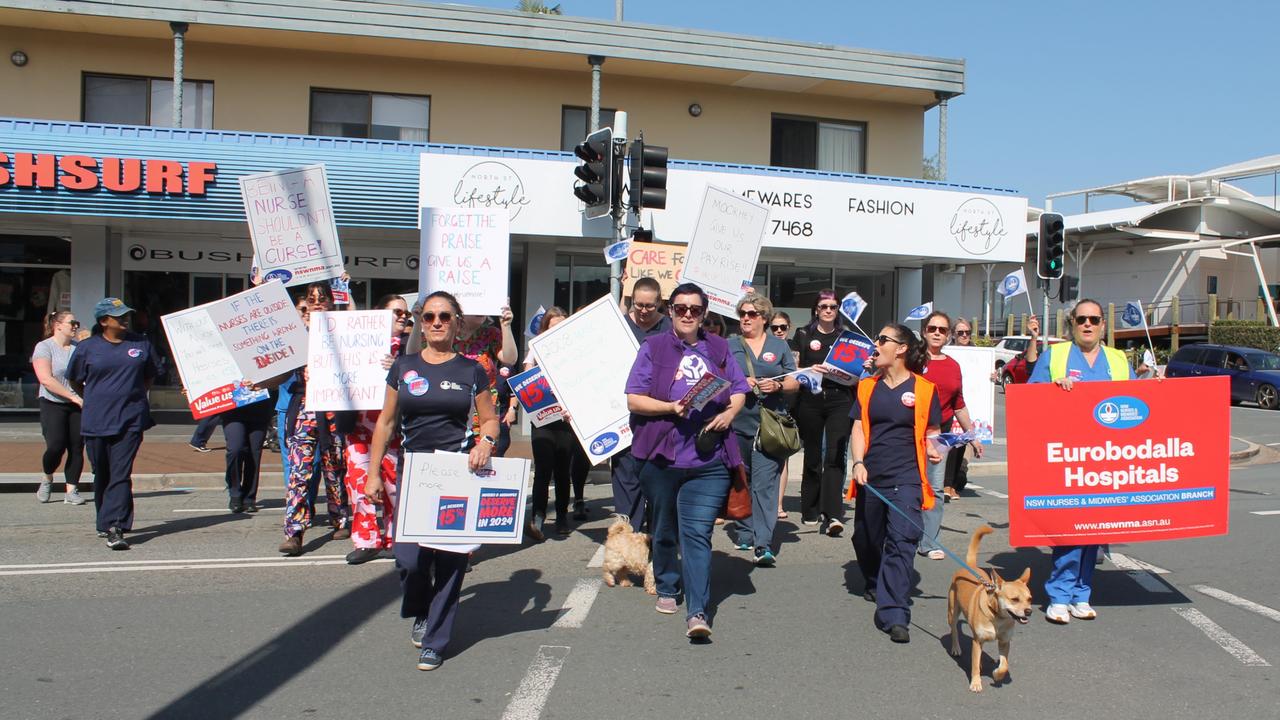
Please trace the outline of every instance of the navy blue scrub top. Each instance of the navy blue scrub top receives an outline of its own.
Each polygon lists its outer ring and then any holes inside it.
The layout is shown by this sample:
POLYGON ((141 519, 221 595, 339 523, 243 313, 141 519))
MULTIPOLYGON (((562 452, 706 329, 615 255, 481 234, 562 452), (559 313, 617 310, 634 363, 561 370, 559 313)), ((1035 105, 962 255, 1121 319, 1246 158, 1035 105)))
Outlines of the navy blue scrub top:
POLYGON ((73 356, 67 372, 68 381, 84 383, 84 404, 81 420, 81 434, 90 437, 104 437, 126 432, 141 432, 155 425, 150 415, 147 391, 149 382, 161 372, 160 357, 146 336, 128 332, 120 343, 109 342, 100 335, 95 335, 81 342, 73 356))
MULTIPOLYGON (((890 487, 901 484, 919 483, 920 478, 915 444, 914 423, 915 418, 914 401, 915 378, 911 377, 895 388, 890 388, 882 379, 877 382, 869 403, 869 418, 871 423, 870 444, 863 459, 866 467, 869 483, 877 487, 890 487)), ((927 424, 931 427, 940 426, 941 413, 937 392, 932 395, 927 424)), ((861 421, 861 407, 856 397, 850 416, 855 421, 861 421)))

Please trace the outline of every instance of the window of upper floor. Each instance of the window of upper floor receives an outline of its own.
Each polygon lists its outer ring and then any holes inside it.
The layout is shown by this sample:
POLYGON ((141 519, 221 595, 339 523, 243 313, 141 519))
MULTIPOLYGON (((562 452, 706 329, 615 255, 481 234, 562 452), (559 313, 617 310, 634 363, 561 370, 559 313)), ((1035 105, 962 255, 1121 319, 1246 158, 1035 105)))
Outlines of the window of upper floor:
POLYGON ((379 93, 359 91, 312 89, 311 95, 309 133, 313 135, 415 142, 427 142, 429 138, 430 96, 379 93))
MULTIPOLYGON (((161 78, 90 73, 84 73, 82 77, 82 118, 85 122, 166 127, 173 127, 173 82, 171 78, 161 78)), ((213 128, 214 98, 214 83, 209 81, 183 80, 182 127, 208 129, 213 128)))
MULTIPOLYGON (((575 106, 562 106, 562 128, 560 150, 568 152, 573 151, 574 147, 583 142, 591 131, 590 124, 590 108, 575 106)), ((612 127, 615 121, 615 109, 601 108, 599 119, 600 127, 612 127)))
POLYGON ((772 122, 770 164, 774 166, 848 173, 865 173, 866 123, 835 121, 779 115, 773 115, 772 122))

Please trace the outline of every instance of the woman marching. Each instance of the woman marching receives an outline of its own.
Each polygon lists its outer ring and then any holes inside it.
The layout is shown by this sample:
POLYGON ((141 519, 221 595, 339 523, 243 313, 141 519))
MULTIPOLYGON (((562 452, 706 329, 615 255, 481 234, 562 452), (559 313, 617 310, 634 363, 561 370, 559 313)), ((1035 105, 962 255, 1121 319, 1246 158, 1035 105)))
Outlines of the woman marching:
MULTIPOLYGON (((769 330, 771 334, 779 339, 788 347, 792 360, 792 368, 797 369, 796 359, 798 355, 788 337, 791 325, 791 320, 787 312, 778 310, 774 313, 769 322, 769 330)), ((784 508, 784 500, 789 477, 789 458, 783 461, 779 476, 777 516, 780 520, 787 519, 787 514, 784 508)), ((796 396, 792 396, 788 403, 788 410, 793 412, 796 401, 796 396)))
POLYGON ((39 400, 41 430, 46 443, 46 449, 42 457, 42 478, 37 494, 38 502, 49 502, 52 492, 53 475, 65 452, 66 460, 64 468, 64 504, 83 505, 86 501, 78 494, 78 484, 83 468, 83 443, 81 435, 81 423, 83 399, 69 387, 66 373, 76 346, 76 337, 81 325, 71 312, 61 311, 50 315, 45 339, 35 345, 31 361, 40 386, 38 394, 39 400))
POLYGON ((926 437, 937 433, 941 423, 941 411, 936 386, 920 374, 927 362, 928 350, 911 329, 899 324, 888 324, 876 338, 875 375, 860 380, 852 413, 853 482, 847 493, 856 499, 853 544, 865 585, 864 599, 876 602, 875 625, 898 643, 908 643, 914 556, 921 536, 922 512, 933 508, 936 498, 928 480, 928 464, 941 462, 941 455, 926 437))
MULTIPOLYGON (((832 537, 838 537, 843 531, 844 507, 842 496, 850 429, 849 413, 853 400, 850 388, 825 377, 819 394, 799 393, 795 413, 803 445, 803 470, 801 490, 801 520, 806 526, 825 522, 822 532, 832 537)), ((824 289, 817 293, 811 323, 795 332, 794 344, 799 354, 797 367, 810 368, 822 375, 828 374, 823 364, 831 348, 841 331, 838 322, 839 301, 834 290, 824 289)))
MULTIPOLYGON (((487 375, 479 363, 454 351, 462 310, 453 295, 436 291, 425 298, 420 315, 424 345, 421 352, 398 357, 388 374, 385 401, 373 435, 365 492, 371 502, 381 502, 385 493, 382 475, 383 459, 398 425, 401 430, 403 451, 416 453, 445 452, 469 452, 469 467, 475 471, 489 462, 499 424, 487 375), (482 431, 479 439, 471 432, 473 405, 482 431)), ((477 545, 395 543, 394 552, 403 590, 401 617, 414 619, 411 634, 412 645, 421 648, 417 668, 432 671, 441 665, 451 634, 468 555, 477 545)), ((403 459, 401 455, 397 475, 402 471, 403 459)))

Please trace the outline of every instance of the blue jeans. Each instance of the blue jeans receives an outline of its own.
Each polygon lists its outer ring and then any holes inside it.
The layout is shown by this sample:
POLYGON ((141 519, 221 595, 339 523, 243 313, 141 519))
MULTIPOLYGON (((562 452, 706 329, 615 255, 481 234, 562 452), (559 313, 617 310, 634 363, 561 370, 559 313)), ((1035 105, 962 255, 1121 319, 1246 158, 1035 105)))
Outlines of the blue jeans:
POLYGON ((924 533, 920 542, 919 553, 924 555, 933 550, 941 550, 941 544, 938 540, 944 512, 945 499, 943 493, 943 488, 946 472, 946 464, 945 460, 936 464, 929 463, 926 459, 926 476, 935 496, 935 502, 933 508, 922 512, 923 525, 924 533))
POLYGON ((1090 601, 1091 582, 1100 546, 1095 545, 1085 546, 1061 546, 1052 548, 1053 568, 1045 586, 1051 604, 1072 604, 1090 601))
POLYGON ((639 474, 641 488, 650 506, 652 538, 652 558, 658 596, 676 598, 684 587, 687 617, 705 613, 710 594, 711 542, 715 519, 722 509, 730 484, 729 470, 718 460, 696 468, 680 468, 664 467, 652 462, 644 462, 639 474))
POLYGON ((736 542, 753 546, 757 554, 772 549, 773 539, 777 518, 780 473, 783 461, 768 455, 755 447, 755 437, 735 434, 739 443, 741 454, 748 471, 752 502, 752 516, 747 520, 737 522, 736 542))

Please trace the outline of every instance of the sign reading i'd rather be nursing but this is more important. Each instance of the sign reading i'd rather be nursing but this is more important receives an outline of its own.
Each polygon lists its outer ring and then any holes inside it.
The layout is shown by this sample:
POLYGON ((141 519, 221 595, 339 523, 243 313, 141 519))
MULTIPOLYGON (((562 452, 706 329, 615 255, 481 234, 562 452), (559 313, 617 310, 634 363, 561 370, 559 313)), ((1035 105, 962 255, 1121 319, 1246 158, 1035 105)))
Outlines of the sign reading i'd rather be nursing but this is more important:
POLYGON ((528 459, 492 457, 487 466, 473 472, 468 468, 468 454, 443 452, 429 453, 408 452, 404 456, 402 476, 399 481, 396 532, 396 542, 413 542, 459 552, 467 552, 477 544, 518 544, 522 542, 523 518, 530 464, 528 459))
POLYGON ((306 363, 307 335, 301 319, 282 283, 278 281, 272 281, 204 306, 218 331, 223 344, 230 353, 243 378, 255 383, 269 379, 302 366, 306 363))
POLYGON ((385 310, 314 312, 310 314, 310 327, 307 358, 308 374, 305 403, 306 409, 329 411, 371 410, 382 408, 385 399, 387 371, 382 367, 382 360, 389 355, 391 342, 392 311, 385 310))
POLYGON ((339 277, 344 273, 344 265, 324 165, 320 164, 243 176, 239 181, 252 243, 264 280, 280 279, 287 287, 339 277))
POLYGON ((475 315, 500 315, 508 300, 510 242, 508 216, 506 210, 443 208, 427 208, 421 210, 420 291, 425 294, 437 291, 448 291, 457 298, 464 313, 475 315))
POLYGON ((683 277, 684 282, 697 283, 707 293, 711 310, 736 319, 735 306, 738 299, 750 290, 769 213, 766 207, 719 188, 708 185, 705 190, 702 206, 689 243, 683 277))

